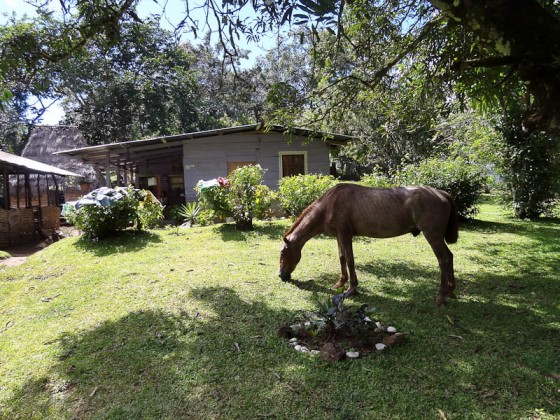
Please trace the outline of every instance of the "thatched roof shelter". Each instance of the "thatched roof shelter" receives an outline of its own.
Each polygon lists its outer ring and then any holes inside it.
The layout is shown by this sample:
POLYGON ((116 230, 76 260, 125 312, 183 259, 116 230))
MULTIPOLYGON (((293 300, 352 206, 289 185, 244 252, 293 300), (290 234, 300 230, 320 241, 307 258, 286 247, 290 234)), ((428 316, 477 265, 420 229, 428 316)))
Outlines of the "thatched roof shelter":
POLYGON ((64 150, 80 148, 88 146, 84 138, 78 128, 73 126, 35 126, 32 131, 28 142, 22 153, 22 156, 31 159, 81 175, 84 178, 79 181, 90 183, 94 189, 103 184, 103 178, 99 171, 91 164, 71 157, 54 153, 64 150))

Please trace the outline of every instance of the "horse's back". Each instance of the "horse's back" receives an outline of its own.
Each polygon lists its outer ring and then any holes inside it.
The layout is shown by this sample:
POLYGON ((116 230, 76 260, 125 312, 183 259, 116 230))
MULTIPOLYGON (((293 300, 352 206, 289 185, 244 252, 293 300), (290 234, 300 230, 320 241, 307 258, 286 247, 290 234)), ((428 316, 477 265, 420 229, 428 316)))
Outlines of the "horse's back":
POLYGON ((442 191, 429 187, 370 188, 354 184, 339 184, 325 193, 321 200, 321 205, 325 208, 327 225, 332 233, 343 228, 350 229, 353 235, 377 237, 381 238, 397 236, 418 230, 422 231, 435 229, 444 222, 445 227, 450 213, 450 202, 442 191))

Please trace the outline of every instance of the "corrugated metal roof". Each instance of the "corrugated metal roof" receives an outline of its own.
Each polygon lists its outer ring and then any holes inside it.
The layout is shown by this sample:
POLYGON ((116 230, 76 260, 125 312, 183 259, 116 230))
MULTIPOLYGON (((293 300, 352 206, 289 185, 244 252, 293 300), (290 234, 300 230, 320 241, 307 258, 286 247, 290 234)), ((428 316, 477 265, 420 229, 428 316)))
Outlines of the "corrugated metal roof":
POLYGON ((6 152, 0 151, 0 168, 7 168, 9 174, 21 173, 38 174, 51 174, 63 176, 69 176, 82 177, 81 175, 68 171, 49 165, 19 156, 11 154, 6 152))
POLYGON ((346 135, 318 132, 297 128, 289 130, 281 126, 268 127, 261 124, 248 125, 174 135, 93 146, 78 148, 54 153, 67 155, 101 165, 108 161, 114 165, 122 164, 128 161, 133 161, 135 157, 142 156, 146 153, 155 153, 156 150, 171 156, 181 152, 182 142, 193 139, 231 134, 253 132, 265 133, 270 132, 285 133, 289 135, 298 135, 318 139, 324 139, 328 144, 342 145, 354 138, 346 135))

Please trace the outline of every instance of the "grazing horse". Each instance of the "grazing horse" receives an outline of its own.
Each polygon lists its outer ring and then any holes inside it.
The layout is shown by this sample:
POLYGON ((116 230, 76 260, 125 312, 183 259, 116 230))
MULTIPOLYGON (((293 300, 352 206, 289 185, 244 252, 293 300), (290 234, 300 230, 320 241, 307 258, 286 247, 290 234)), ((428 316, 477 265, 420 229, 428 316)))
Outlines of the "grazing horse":
POLYGON ((446 192, 429 187, 371 188, 353 184, 341 183, 330 189, 306 208, 284 236, 280 257, 280 278, 284 281, 289 281, 293 272, 301 258, 301 251, 305 243, 316 235, 324 233, 336 236, 338 244, 341 269, 341 276, 333 288, 343 287, 348 279, 348 270, 350 275, 350 285, 345 294, 350 295, 356 292, 358 283, 355 269, 352 242, 353 236, 365 236, 377 238, 389 238, 411 233, 415 236, 422 232, 437 258, 441 272, 441 282, 436 301, 438 305, 444 304, 448 296, 454 298, 455 280, 453 270, 453 255, 446 244, 456 243, 458 236, 457 208, 453 198, 446 192))

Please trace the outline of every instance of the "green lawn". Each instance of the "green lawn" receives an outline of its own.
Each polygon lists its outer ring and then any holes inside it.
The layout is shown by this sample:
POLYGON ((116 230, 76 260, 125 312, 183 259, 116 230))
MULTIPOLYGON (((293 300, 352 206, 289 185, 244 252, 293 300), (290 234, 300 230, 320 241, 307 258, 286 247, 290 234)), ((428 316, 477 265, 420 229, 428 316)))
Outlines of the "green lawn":
POLYGON ((129 233, 116 239, 91 244, 76 237, 57 242, 33 256, 24 265, 0 269, 0 418, 201 418, 307 418, 318 419, 349 418, 560 418, 560 220, 525 222, 510 219, 502 209, 488 201, 475 221, 461 226, 459 242, 450 247, 454 253, 459 298, 440 308, 433 303, 440 280, 437 262, 423 237, 405 236, 387 240, 359 239, 354 243, 361 294, 348 300, 353 304, 367 303, 377 309, 375 318, 406 333, 406 344, 365 358, 330 364, 312 355, 297 353, 275 334, 279 326, 316 307, 315 297, 326 298, 338 275, 337 245, 331 237, 314 238, 305 247, 292 283, 282 283, 277 276, 281 235, 290 222, 259 223, 253 233, 237 233, 230 224, 176 231, 164 230, 141 234, 129 233))

